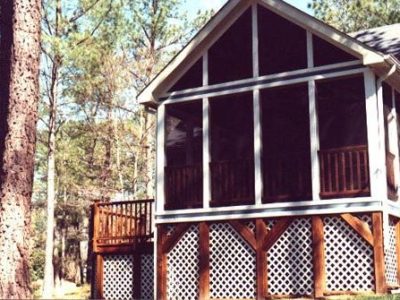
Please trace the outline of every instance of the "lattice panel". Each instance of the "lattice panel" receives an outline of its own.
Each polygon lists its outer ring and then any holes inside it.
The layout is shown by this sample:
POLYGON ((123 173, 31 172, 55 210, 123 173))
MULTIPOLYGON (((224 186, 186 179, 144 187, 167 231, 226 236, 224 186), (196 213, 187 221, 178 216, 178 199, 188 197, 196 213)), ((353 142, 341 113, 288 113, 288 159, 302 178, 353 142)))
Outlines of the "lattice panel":
POLYGON ((167 278, 167 296, 169 300, 194 300, 198 299, 199 261, 199 231, 198 226, 192 225, 173 249, 173 250, 168 253, 167 258, 168 265, 167 278))
POLYGON ((139 300, 153 300, 154 298, 154 264, 153 255, 151 254, 142 255, 141 260, 141 299, 139 300))
POLYGON ((253 299, 256 295, 256 258, 255 253, 228 223, 218 223, 210 225, 210 292, 211 298, 236 299, 253 299))
POLYGON ((396 241, 396 230, 395 226, 396 224, 394 219, 390 218, 389 221, 388 231, 385 235, 386 240, 385 241, 385 264, 386 280, 389 285, 398 285, 397 276, 397 264, 396 241))
MULTIPOLYGON (((312 227, 310 218, 295 219, 269 251, 267 255, 268 277, 269 293, 273 295, 313 295, 313 276, 312 245, 312 227)), ((273 222, 269 222, 268 227, 273 227, 273 222)))
POLYGON ((373 290, 375 285, 374 280, 373 248, 365 241, 339 217, 324 217, 325 254, 326 264, 327 288, 330 291, 368 291, 373 290))
POLYGON ((132 299, 133 297, 133 255, 111 255, 104 257, 104 282, 103 291, 105 299, 115 300, 132 299))

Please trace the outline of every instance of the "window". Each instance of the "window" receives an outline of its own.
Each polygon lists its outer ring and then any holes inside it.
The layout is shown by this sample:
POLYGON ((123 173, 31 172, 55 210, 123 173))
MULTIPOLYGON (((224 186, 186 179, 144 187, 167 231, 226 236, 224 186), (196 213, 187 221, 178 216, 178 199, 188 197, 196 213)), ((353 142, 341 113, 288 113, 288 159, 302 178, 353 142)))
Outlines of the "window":
POLYGON ((210 99, 210 129, 211 163, 210 167, 211 171, 211 191, 212 195, 211 206, 224 206, 254 203, 254 150, 253 109, 253 100, 252 93, 244 93, 240 94, 218 97, 210 99))
POLYGON ((170 90, 169 92, 178 91, 192 88, 201 87, 203 82, 202 83, 203 73, 203 63, 202 59, 199 59, 184 75, 180 78, 170 90))
POLYGON ((209 72, 209 84, 215 84, 253 77, 252 58, 252 16, 251 9, 248 9, 220 38, 209 50, 209 64, 208 68, 209 72))
POLYGON ((308 200, 312 199, 311 173, 310 135, 309 131, 310 125, 309 117, 308 88, 307 84, 262 90, 261 95, 262 121, 262 136, 263 152, 262 156, 263 176, 263 203, 286 201, 291 201, 308 200))
POLYGON ((203 193, 203 171, 202 164, 203 160, 202 153, 202 101, 195 101, 193 102, 166 105, 166 137, 165 141, 166 157, 165 182, 166 204, 166 209, 178 209, 198 207, 202 207, 203 193))
POLYGON ((319 66, 332 64, 351 61, 357 60, 357 58, 351 55, 337 47, 314 35, 313 38, 314 63, 315 66, 319 66))
POLYGON ((317 91, 317 111, 318 115, 320 148, 319 157, 320 161, 321 193, 321 198, 353 197, 369 195, 369 174, 367 138, 366 113, 364 84, 363 77, 358 76, 337 79, 320 81, 316 83, 317 91))
POLYGON ((261 6, 258 6, 258 21, 259 43, 259 59, 260 75, 266 75, 294 70, 307 68, 307 46, 306 31, 300 27, 280 16, 261 6))

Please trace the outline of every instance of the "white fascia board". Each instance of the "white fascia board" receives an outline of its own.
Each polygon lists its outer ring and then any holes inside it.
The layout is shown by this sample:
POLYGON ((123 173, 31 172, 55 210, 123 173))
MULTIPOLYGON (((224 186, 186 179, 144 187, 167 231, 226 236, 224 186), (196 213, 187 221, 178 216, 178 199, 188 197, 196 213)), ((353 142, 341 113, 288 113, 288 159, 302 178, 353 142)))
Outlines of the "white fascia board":
POLYGON ((206 212, 189 213, 184 210, 180 211, 180 214, 169 215, 165 214, 156 216, 156 224, 187 222, 218 221, 240 219, 263 218, 270 218, 296 216, 305 216, 350 213, 373 212, 383 212, 382 200, 378 200, 370 199, 366 201, 350 199, 341 199, 341 201, 330 202, 329 200, 319 201, 314 201, 308 205, 302 206, 299 205, 290 207, 273 207, 267 208, 268 204, 262 207, 253 207, 253 209, 249 210, 232 207, 228 210, 218 210, 206 212))

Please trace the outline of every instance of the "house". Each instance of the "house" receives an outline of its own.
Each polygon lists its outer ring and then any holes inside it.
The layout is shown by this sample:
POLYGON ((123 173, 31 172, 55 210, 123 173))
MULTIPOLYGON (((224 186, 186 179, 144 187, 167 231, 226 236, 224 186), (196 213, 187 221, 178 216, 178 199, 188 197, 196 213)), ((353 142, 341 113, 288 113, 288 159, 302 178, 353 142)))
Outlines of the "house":
POLYGON ((146 88, 137 98, 142 104, 157 110, 157 182, 153 233, 149 208, 127 208, 121 202, 117 211, 107 204, 96 204, 95 224, 100 230, 94 237, 99 295, 106 298, 126 298, 129 292, 142 299, 263 299, 271 297, 307 295, 317 297, 331 294, 371 292, 386 293, 400 285, 400 205, 398 201, 400 173, 399 157, 400 63, 400 24, 387 26, 347 35, 279 0, 230 0, 220 11, 146 88), (100 235, 107 233, 109 244, 99 247, 100 235), (149 263, 153 254, 139 249, 151 248, 154 241, 154 266, 149 263), (128 265, 128 269, 112 267, 117 263, 128 265), (109 216, 115 216, 115 224, 110 226, 109 216), (154 278, 155 294, 150 289, 154 278), (120 234, 113 238, 112 228, 120 234), (147 225, 140 225, 140 215, 147 225), (131 286, 126 290, 122 281, 131 286))

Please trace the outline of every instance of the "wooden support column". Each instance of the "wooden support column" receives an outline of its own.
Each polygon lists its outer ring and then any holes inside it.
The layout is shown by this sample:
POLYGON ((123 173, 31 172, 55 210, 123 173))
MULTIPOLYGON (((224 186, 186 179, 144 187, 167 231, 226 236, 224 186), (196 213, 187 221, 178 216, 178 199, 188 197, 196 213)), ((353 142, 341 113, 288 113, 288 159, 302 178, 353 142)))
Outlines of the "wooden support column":
POLYGON ((141 274, 141 264, 142 254, 140 250, 141 249, 136 249, 133 255, 133 264, 132 268, 133 268, 132 272, 133 276, 133 298, 136 299, 141 299, 141 279, 142 281, 141 274))
POLYGON ((314 298, 322 298, 326 289, 325 261, 324 242, 324 232, 323 221, 320 216, 312 216, 312 228, 313 250, 313 257, 314 279, 314 298))
POLYGON ((396 248, 397 266, 397 279, 399 284, 400 282, 400 220, 398 219, 397 218, 396 228, 395 226, 396 238, 396 248))
POLYGON ((256 300, 265 300, 268 292, 267 271, 267 252, 263 248, 263 242, 267 235, 268 231, 264 222, 262 219, 257 219, 256 222, 256 289, 257 287, 256 294, 256 300))
POLYGON ((100 254, 96 254, 95 261, 95 298, 98 299, 104 299, 103 295, 104 277, 104 260, 102 255, 100 254))
POLYGON ((199 300, 206 300, 210 299, 210 259, 209 234, 210 236, 209 229, 209 224, 205 222, 201 222, 199 225, 200 238, 199 243, 199 300))
POLYGON ((165 234, 165 229, 163 225, 158 225, 157 230, 157 268, 156 272, 157 280, 157 292, 156 290, 158 300, 167 300, 167 256, 164 250, 165 234))
POLYGON ((387 292, 387 289, 385 277, 385 268, 384 255, 383 232, 383 219, 382 212, 377 212, 372 214, 373 234, 374 238, 374 248, 373 246, 374 254, 374 266, 375 278, 376 294, 383 294, 387 292))

